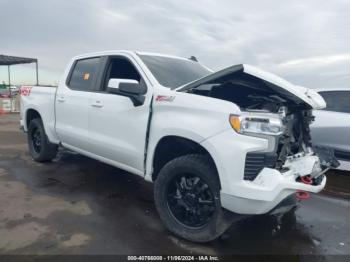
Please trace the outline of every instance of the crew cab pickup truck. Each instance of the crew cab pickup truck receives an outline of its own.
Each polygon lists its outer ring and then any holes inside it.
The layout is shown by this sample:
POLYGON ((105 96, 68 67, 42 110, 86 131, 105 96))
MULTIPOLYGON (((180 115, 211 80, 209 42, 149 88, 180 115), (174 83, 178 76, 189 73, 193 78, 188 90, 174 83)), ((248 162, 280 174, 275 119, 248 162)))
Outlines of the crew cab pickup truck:
POLYGON ((309 126, 313 120, 312 109, 323 109, 326 105, 322 97, 312 90, 292 84, 276 76, 248 65, 235 65, 214 73, 193 58, 187 59, 166 55, 126 51, 109 51, 78 56, 73 58, 66 68, 57 88, 41 86, 29 86, 21 88, 21 126, 28 136, 29 152, 35 161, 43 162, 52 160, 56 155, 59 146, 66 148, 143 177, 154 184, 154 199, 160 217, 168 229, 178 236, 197 242, 211 241, 221 235, 232 223, 235 217, 242 215, 277 214, 288 212, 297 202, 289 200, 301 193, 322 191, 326 183, 325 171, 338 163, 331 151, 324 148, 316 149, 312 148, 309 126))

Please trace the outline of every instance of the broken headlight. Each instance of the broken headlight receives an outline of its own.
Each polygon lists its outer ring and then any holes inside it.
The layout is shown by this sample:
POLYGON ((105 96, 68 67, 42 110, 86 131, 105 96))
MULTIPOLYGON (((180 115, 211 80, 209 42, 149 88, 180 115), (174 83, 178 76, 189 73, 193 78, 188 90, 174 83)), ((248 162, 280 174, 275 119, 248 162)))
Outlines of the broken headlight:
POLYGON ((235 131, 241 134, 252 134, 277 135, 275 136, 281 135, 284 131, 284 126, 281 118, 277 117, 272 117, 274 116, 269 117, 254 115, 245 115, 241 116, 231 115, 230 118, 230 123, 235 131))

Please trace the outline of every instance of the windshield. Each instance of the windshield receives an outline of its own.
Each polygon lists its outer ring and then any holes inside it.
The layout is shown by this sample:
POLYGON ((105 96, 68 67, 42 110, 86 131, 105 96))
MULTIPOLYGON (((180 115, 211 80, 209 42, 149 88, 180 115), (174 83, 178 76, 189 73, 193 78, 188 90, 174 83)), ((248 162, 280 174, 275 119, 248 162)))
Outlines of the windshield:
POLYGON ((200 63, 193 61, 184 59, 167 57, 151 55, 139 55, 139 56, 160 84, 164 86, 169 88, 174 89, 183 85, 212 73, 212 72, 204 67, 200 63))

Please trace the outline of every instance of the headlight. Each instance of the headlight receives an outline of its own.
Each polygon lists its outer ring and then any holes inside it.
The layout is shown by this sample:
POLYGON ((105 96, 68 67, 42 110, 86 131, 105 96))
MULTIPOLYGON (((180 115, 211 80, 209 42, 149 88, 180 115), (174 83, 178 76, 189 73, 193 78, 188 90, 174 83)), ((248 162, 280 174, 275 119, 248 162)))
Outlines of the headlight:
POLYGON ((237 132, 241 134, 255 134, 276 135, 274 136, 281 135, 284 131, 284 126, 281 119, 277 117, 268 117, 251 115, 247 116, 242 116, 230 115, 230 123, 233 129, 237 132))

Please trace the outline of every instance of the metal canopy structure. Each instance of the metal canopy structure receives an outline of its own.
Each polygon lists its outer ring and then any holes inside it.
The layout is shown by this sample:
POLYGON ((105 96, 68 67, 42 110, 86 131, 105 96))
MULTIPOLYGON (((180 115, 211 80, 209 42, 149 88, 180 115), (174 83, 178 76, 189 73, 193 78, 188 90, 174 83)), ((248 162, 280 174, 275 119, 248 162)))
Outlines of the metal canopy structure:
POLYGON ((29 58, 25 58, 12 56, 0 55, 0 65, 10 65, 21 64, 32 63, 36 63, 37 61, 37 59, 29 58))
POLYGON ((39 85, 38 72, 38 60, 34 58, 30 58, 18 57, 14 56, 0 55, 0 66, 7 66, 8 68, 8 83, 10 87, 11 85, 11 75, 10 66, 14 65, 23 64, 35 63, 36 65, 36 84, 39 85))

